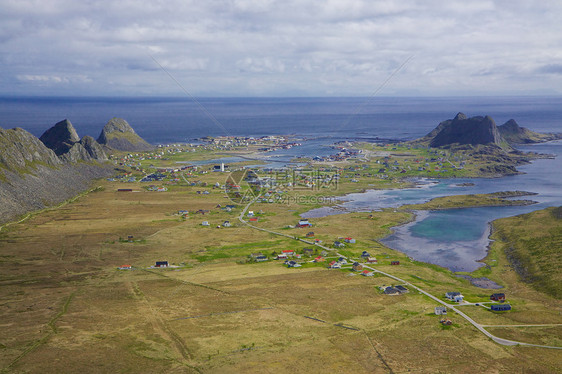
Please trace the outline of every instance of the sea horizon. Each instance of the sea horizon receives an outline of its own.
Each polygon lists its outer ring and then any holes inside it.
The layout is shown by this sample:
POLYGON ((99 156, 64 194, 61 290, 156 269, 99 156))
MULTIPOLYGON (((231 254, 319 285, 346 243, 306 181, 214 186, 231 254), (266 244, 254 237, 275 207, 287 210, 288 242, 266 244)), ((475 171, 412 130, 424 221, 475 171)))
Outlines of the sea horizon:
POLYGON ((424 135, 443 121, 454 117, 460 111, 469 116, 490 115, 500 125, 513 118, 522 126, 541 132, 562 132, 562 96, 443 96, 411 97, 405 96, 343 97, 203 97, 195 99, 178 96, 10 96, 0 96, 0 128, 22 127, 37 137, 60 120, 70 119, 80 136, 87 135, 96 137, 105 123, 114 117, 125 118, 141 136, 151 143, 162 144, 173 142, 184 142, 203 137, 228 135, 237 136, 282 135, 294 134, 306 136, 322 135, 337 138, 347 138, 366 135, 375 137, 410 140, 424 135))

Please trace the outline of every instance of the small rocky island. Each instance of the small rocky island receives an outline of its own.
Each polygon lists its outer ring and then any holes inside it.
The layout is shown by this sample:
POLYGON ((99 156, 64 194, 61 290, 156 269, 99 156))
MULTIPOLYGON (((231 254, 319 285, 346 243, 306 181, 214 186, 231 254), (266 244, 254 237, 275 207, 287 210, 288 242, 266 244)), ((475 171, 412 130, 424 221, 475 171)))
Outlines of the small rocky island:
POLYGON ((562 134, 541 134, 519 126, 516 121, 512 119, 499 127, 490 116, 482 116, 468 117, 463 113, 459 112, 454 118, 442 122, 433 130, 425 136, 409 143, 413 145, 448 150, 454 153, 462 154, 481 164, 480 173, 481 177, 500 176, 518 174, 516 166, 528 163, 532 158, 539 158, 548 156, 522 152, 512 147, 517 144, 539 143, 553 140, 562 139, 562 134))

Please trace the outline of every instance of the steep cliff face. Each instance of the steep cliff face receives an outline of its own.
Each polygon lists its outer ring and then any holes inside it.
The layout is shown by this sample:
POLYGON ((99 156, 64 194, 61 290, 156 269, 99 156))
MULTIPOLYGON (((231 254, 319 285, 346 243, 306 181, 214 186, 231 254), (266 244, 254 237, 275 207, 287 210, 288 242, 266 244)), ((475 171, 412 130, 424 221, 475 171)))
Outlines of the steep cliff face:
POLYGON ((143 151, 152 150, 154 147, 140 137, 124 119, 118 118, 113 118, 106 124, 97 140, 101 144, 115 150, 126 151, 143 151))
MULTIPOLYGON (((71 145, 67 152, 59 157, 40 140, 25 130, 18 128, 7 130, 0 128, 0 222, 6 222, 30 211, 44 208, 63 201, 72 197, 89 187, 93 179, 110 175, 114 171, 111 166, 101 162, 105 156, 101 147, 90 137, 85 137, 80 141, 71 145), (75 161, 97 161, 88 163, 75 161)), ((69 138, 67 132, 59 139, 76 139, 76 137, 69 138)), ((50 144, 63 144, 55 142, 50 144)))
POLYGON ((40 140, 28 132, 20 128, 9 129, 7 130, 0 128, 0 170, 4 169, 9 171, 16 172, 23 170, 32 165, 41 163, 47 166, 54 167, 61 165, 61 161, 53 151, 45 146, 40 140))
POLYGON ((459 113, 453 120, 448 120, 440 123, 438 127, 427 136, 432 138, 429 144, 432 147, 439 147, 453 144, 486 145, 494 145, 501 146, 503 140, 493 119, 488 116, 483 117, 479 116, 468 118, 463 113, 459 113))
POLYGON ((66 119, 59 122, 43 133, 39 139, 49 148, 51 149, 59 156, 69 151, 73 144, 79 142, 80 139, 75 129, 69 120, 66 119))

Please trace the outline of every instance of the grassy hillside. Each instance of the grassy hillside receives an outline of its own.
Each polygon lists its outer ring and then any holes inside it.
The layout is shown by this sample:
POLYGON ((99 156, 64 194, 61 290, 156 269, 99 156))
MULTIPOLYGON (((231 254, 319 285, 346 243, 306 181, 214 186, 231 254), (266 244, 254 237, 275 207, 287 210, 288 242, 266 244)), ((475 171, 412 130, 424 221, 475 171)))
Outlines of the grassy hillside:
POLYGON ((503 242, 505 254, 523 281, 530 283, 534 289, 546 293, 559 299, 562 298, 562 274, 559 270, 562 265, 562 207, 551 208, 522 215, 498 220, 494 222, 495 237, 503 242))

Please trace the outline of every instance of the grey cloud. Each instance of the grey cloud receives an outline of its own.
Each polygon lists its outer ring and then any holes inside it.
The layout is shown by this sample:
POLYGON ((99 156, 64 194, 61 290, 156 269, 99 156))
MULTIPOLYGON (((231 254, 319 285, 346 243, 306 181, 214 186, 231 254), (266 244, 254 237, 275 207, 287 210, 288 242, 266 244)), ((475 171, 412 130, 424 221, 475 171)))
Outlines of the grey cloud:
POLYGON ((107 84, 132 93, 138 92, 134 82, 142 82, 142 92, 157 94, 174 94, 150 54, 196 94, 203 92, 213 95, 285 94, 289 93, 314 95, 363 95, 371 93, 373 84, 384 81, 408 56, 416 56, 385 88, 385 92, 398 94, 417 90, 423 94, 476 94, 483 86, 493 79, 495 93, 510 93, 514 88, 534 90, 547 89, 559 90, 562 82, 560 64, 544 62, 554 60, 562 54, 559 41, 562 30, 556 15, 562 13, 561 5, 549 1, 530 6, 524 1, 513 1, 508 4, 484 0, 466 1, 409 0, 403 1, 331 0, 323 2, 308 0, 217 0, 211 1, 181 0, 158 2, 143 0, 80 2, 68 0, 8 2, 0 3, 0 58, 3 64, 0 93, 33 93, 35 89, 52 85, 54 94, 61 84, 54 78, 42 80, 38 77, 66 77, 65 89, 96 94, 104 93, 107 84), (553 78, 544 83, 543 74, 551 74, 553 78), (89 81, 69 78, 87 76, 89 81), (18 79, 25 76, 39 79, 18 79))
POLYGON ((540 73, 553 74, 562 75, 562 64, 550 64, 539 67, 536 71, 540 73))

